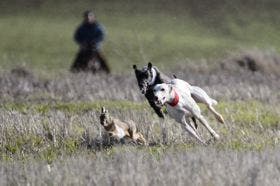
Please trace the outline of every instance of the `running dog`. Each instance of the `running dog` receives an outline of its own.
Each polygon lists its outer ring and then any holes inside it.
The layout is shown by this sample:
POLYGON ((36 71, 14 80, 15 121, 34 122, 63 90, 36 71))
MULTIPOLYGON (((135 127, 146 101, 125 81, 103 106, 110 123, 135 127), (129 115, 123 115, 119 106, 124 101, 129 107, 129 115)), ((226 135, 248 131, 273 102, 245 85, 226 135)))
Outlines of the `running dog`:
POLYGON ((102 106, 100 117, 100 122, 101 124, 108 133, 110 137, 113 137, 117 139, 121 139, 126 137, 131 139, 138 144, 147 145, 147 143, 145 139, 141 133, 136 131, 136 126, 135 122, 132 121, 124 122, 110 116, 107 110, 103 107, 102 106))
POLYGON ((164 118, 164 115, 161 109, 162 109, 162 107, 158 105, 155 104, 154 98, 153 89, 156 84, 166 83, 170 82, 171 78, 168 77, 160 72, 157 67, 153 66, 149 61, 148 66, 146 66, 141 69, 137 69, 137 65, 133 65, 133 69, 134 69, 138 85, 142 94, 144 94, 150 105, 154 110, 156 113, 160 118, 164 118))
MULTIPOLYGON (((153 89, 156 104, 161 105, 166 105, 168 114, 178 122, 180 123, 182 128, 188 132, 200 142, 203 144, 207 144, 201 138, 194 127, 190 123, 189 117, 194 117, 200 121, 207 129, 214 138, 218 140, 219 136, 210 126, 206 120, 201 113, 200 109, 195 100, 192 96, 192 86, 186 82, 182 80, 178 79, 174 79, 169 83, 157 84, 153 89)), ((217 101, 211 98, 201 89, 195 88, 196 94, 199 95, 198 100, 203 101, 203 103, 207 103, 209 109, 215 114, 217 114, 216 117, 220 122, 224 121, 221 115, 214 110, 213 109, 213 105, 217 104, 217 101)))
MULTIPOLYGON (((153 66, 152 63, 149 62, 147 67, 145 67, 141 70, 137 69, 137 65, 133 65, 138 85, 142 94, 144 94, 148 101, 150 105, 155 111, 159 117, 164 118, 164 116, 161 110, 162 106, 155 104, 153 89, 157 84, 166 83, 170 83, 171 79, 159 71, 157 67, 153 66)), ((205 104, 210 111, 214 114, 216 118, 220 123, 224 123, 224 120, 221 114, 220 114, 214 109, 213 105, 215 105, 214 103, 210 101, 209 97, 206 92, 202 89, 200 87, 196 86, 189 85, 188 88, 192 98, 198 103, 200 103, 205 104)), ((192 119, 197 129, 196 119, 192 118, 192 119)))

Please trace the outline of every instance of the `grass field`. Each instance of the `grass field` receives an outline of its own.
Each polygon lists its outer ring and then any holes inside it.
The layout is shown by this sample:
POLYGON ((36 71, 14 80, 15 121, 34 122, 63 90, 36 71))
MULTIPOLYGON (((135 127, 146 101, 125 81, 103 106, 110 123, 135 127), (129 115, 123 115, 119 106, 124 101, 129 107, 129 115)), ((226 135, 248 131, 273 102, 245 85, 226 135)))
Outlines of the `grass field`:
MULTIPOLYGON (((145 0, 140 2, 127 0, 117 1, 72 1, 13 0, 0 2, 0 88, 0 160, 0 185, 278 185, 280 170, 279 142, 280 138, 280 58, 278 54, 280 50, 279 31, 280 20, 278 15, 279 5, 278 1, 238 1, 216 0, 210 3, 198 0, 151 1, 145 0), (221 126, 204 106, 200 105, 203 113, 211 125, 221 136, 221 140, 204 147, 198 144, 173 120, 168 117, 164 122, 156 116, 139 90, 131 66, 136 63, 139 67, 146 65, 150 60, 169 76, 174 74, 194 85, 199 86, 220 103, 215 107, 224 116, 226 123, 221 126), (72 39, 73 32, 81 20, 81 12, 92 7, 107 30, 107 35, 103 50, 113 70, 113 74, 107 76, 103 74, 72 74, 68 72, 77 48, 72 39), (143 147, 129 142, 119 143, 107 137, 99 123, 100 106, 105 106, 113 116, 126 120, 134 120, 150 145, 143 147), (252 72, 237 65, 237 60, 243 60, 245 56, 249 56, 262 66, 258 72, 252 72), (13 68, 18 67, 26 70, 28 74, 21 74, 13 68)), ((199 124, 199 131, 205 139, 210 139, 210 134, 199 124)))
POLYGON ((81 13, 86 9, 94 9, 101 23, 106 27, 107 35, 104 45, 104 51, 115 72, 131 69, 131 64, 135 63, 142 64, 151 61, 162 66, 186 63, 191 59, 211 59, 211 63, 233 51, 256 47, 263 49, 271 49, 280 50, 279 33, 278 2, 270 0, 259 3, 249 2, 244 7, 240 2, 231 3, 225 0, 218 1, 212 5, 204 2, 182 1, 166 1, 162 4, 157 1, 146 1, 141 3, 126 1, 86 1, 82 3, 75 1, 46 1, 32 1, 28 2, 17 0, 1 3, 1 30, 0 35, 1 39, 0 48, 1 66, 5 68, 22 64, 34 69, 51 69, 68 70, 74 57, 77 47, 72 38, 74 30, 81 23, 81 13), (17 1, 17 7, 14 2, 17 1))
MULTIPOLYGON (((234 73, 220 69, 213 72, 209 71, 199 74, 192 71, 187 74, 183 73, 191 66, 175 70, 183 79, 187 79, 194 84, 199 85, 220 102, 217 107, 227 121, 225 125, 218 124, 212 115, 201 105, 204 114, 212 126, 221 136, 221 140, 204 147, 198 144, 183 131, 175 121, 167 118, 164 123, 156 116, 140 94, 133 75, 113 75, 109 76, 84 74, 73 75, 65 74, 55 78, 43 78, 33 75, 23 77, 9 72, 0 75, 1 99, 0 119, 1 123, 1 142, 0 155, 1 159, 0 178, 2 185, 19 184, 43 185, 80 184, 106 185, 110 184, 123 185, 169 185, 173 183, 180 185, 190 184, 201 185, 245 185, 249 184, 264 185, 276 185, 279 181, 279 132, 280 110, 278 77, 257 73, 253 74, 242 70, 234 73), (105 135, 99 122, 99 115, 101 106, 108 108, 112 115, 124 120, 131 119, 138 123, 138 128, 148 140, 149 147, 136 146, 128 142, 124 144, 116 144, 105 135)), ((205 139, 210 139, 209 133, 199 124, 199 131, 205 139)))

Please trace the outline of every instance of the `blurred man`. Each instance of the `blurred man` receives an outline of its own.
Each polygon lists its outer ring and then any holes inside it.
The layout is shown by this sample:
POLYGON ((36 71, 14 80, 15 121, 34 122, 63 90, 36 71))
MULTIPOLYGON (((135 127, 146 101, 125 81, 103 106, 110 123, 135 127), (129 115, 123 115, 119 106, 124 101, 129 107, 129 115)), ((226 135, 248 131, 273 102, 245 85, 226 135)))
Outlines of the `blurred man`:
POLYGON ((92 11, 86 11, 84 14, 84 19, 82 23, 77 29, 74 35, 74 40, 79 44, 80 48, 80 49, 76 57, 74 62, 71 67, 71 72, 88 71, 95 72, 100 71, 104 71, 110 74, 110 70, 105 59, 100 52, 101 44, 104 39, 105 34, 104 29, 97 21, 95 15, 92 11))

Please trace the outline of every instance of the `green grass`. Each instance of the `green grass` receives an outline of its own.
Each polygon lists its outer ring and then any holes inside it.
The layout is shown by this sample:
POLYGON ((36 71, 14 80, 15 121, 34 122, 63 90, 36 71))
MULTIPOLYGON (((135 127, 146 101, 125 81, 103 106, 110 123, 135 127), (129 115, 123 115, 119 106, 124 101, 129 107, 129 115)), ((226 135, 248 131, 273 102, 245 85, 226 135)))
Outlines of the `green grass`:
POLYGON ((44 114, 54 110, 66 112, 72 114, 77 114, 85 112, 92 110, 100 110, 102 106, 109 108, 128 110, 132 109, 135 110, 141 110, 145 108, 149 108, 147 103, 136 103, 129 101, 103 101, 99 100, 101 101, 89 102, 85 102, 65 103, 61 102, 51 103, 37 103, 39 104, 33 103, 8 103, 2 104, 2 108, 12 111, 18 111, 22 113, 25 113, 31 110, 32 112, 37 113, 44 114))
MULTIPOLYGON (((225 115, 225 120, 233 122, 244 127, 249 127, 253 125, 260 125, 264 127, 274 128, 276 129, 280 127, 280 119, 279 110, 275 110, 274 108, 269 105, 256 101, 242 101, 234 102, 229 101, 225 102, 219 102, 217 109, 221 111, 222 115, 225 115)), ((73 103, 69 102, 43 103, 8 103, 2 104, 2 108, 6 110, 13 111, 18 111, 22 113, 27 113, 29 110, 35 113, 45 114, 53 110, 65 112, 72 114, 77 114, 93 110, 100 110, 102 106, 113 109, 131 110, 139 111, 145 109, 150 109, 147 102, 139 103, 134 102, 130 101, 97 101, 93 102, 77 102, 73 103)), ((204 105, 201 105, 205 114, 210 114, 209 110, 206 109, 204 105)))
POLYGON ((25 6, 20 9, 7 3, 6 7, 2 7, 0 31, 1 42, 0 45, 0 65, 5 68, 11 68, 16 65, 25 65, 34 69, 49 69, 68 70, 73 60, 75 53, 78 48, 72 39, 73 32, 81 20, 81 12, 85 9, 93 7, 97 13, 98 18, 102 24, 104 24, 107 30, 107 36, 104 46, 104 52, 115 72, 122 72, 131 68, 132 63, 141 64, 151 61, 159 65, 169 66, 178 63, 184 63, 188 61, 187 59, 214 58, 222 57, 229 52, 238 50, 242 48, 250 48, 254 47, 263 48, 274 48, 278 51, 280 50, 279 39, 279 25, 276 20, 270 19, 276 12, 266 13, 259 13, 252 10, 246 15, 242 11, 219 16, 209 13, 209 20, 202 14, 201 18, 194 16, 180 6, 180 3, 176 4, 170 4, 170 8, 163 9, 154 1, 144 5, 142 3, 122 1, 122 3, 110 1, 99 1, 92 3, 86 0, 82 3, 74 1, 69 3, 49 1, 44 3, 39 7, 25 6), (263 19, 259 19, 260 15, 263 19))
POLYGON ((229 116, 226 120, 231 120, 231 121, 240 125, 244 127, 251 127, 255 125, 258 125, 262 127, 265 127, 277 129, 280 127, 280 119, 279 110, 275 110, 274 107, 265 104, 257 101, 245 101, 243 102, 220 102, 218 106, 219 110, 222 110, 224 115, 229 116))
MULTIPOLYGON (((71 117, 75 118, 77 117, 83 120, 73 120, 68 124, 60 124, 54 127, 50 120, 46 118, 41 121, 31 120, 34 124, 22 124, 21 122, 14 127, 4 123, 2 143, 0 150, 1 159, 10 161, 34 158, 51 162, 62 155, 71 156, 82 152, 85 153, 96 152, 95 148, 87 148, 87 144, 92 143, 89 141, 85 142, 87 134, 94 127, 95 134, 90 134, 92 140, 96 134, 99 126, 98 121, 92 121, 82 119, 85 114, 89 112, 98 114, 101 106, 106 106, 110 111, 122 110, 122 112, 128 112, 139 113, 139 118, 143 110, 150 108, 147 104, 129 102, 129 101, 101 101, 93 103, 63 103, 41 104, 33 104, 23 103, 19 104, 9 103, 3 104, 1 108, 9 112, 16 113, 18 112, 24 115, 43 116, 51 117, 50 113, 56 113, 59 117, 59 112, 64 113, 66 118, 71 117)), ((280 138, 271 134, 280 127, 280 123, 279 110, 275 110, 269 105, 260 102, 252 101, 244 101, 242 102, 220 102, 217 108, 225 118, 226 124, 215 127, 218 132, 222 136, 222 140, 211 145, 217 149, 244 151, 253 150, 259 151, 269 147, 276 147, 280 138)), ((166 145, 159 143, 149 147, 117 146, 107 150, 108 156, 116 151, 136 151, 147 152, 157 158, 166 152, 173 152, 190 150, 198 146, 192 142, 174 142, 166 145)), ((207 117, 211 124, 216 123, 211 114, 203 107, 203 112, 207 117)), ((162 130, 156 126, 153 129, 155 138, 161 137, 156 135, 162 130)), ((146 115, 150 121, 155 119, 150 115, 146 115)), ((141 125, 146 131, 148 126, 141 125)), ((169 127, 174 126, 172 121, 169 127)))

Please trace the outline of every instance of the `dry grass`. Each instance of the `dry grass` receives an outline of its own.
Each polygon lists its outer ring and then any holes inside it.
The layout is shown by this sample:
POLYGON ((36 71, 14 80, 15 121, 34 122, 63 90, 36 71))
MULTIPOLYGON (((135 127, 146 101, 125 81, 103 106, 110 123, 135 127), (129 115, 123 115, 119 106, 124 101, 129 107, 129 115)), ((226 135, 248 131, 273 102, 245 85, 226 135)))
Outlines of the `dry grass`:
MULTIPOLYGON (((133 72, 125 75, 113 75, 109 76, 84 74, 61 74, 55 77, 41 77, 31 72, 21 73, 17 71, 5 72, 0 75, 0 91, 1 105, 0 114, 1 146, 0 185, 70 185, 162 185, 276 185, 279 181, 280 166, 279 155, 279 143, 280 135, 279 131, 280 111, 278 76, 259 72, 255 73, 244 71, 229 71, 207 66, 200 62, 200 66, 186 65, 171 70, 166 74, 176 73, 177 76, 203 88, 214 98, 221 101, 217 108, 224 116, 226 121, 225 125, 218 124, 210 113, 202 106, 204 113, 213 127, 222 136, 221 140, 206 147, 196 144, 173 120, 167 119, 164 123, 154 114, 139 92, 133 72), (131 119, 138 123, 138 128, 148 140, 149 147, 136 146, 128 142, 121 144, 111 140, 104 135, 99 120, 99 112, 102 105, 106 106, 114 116, 123 120, 131 119)), ((210 139, 209 133, 199 124, 199 131, 206 139, 210 139)))
MULTIPOLYGON (((133 70, 129 74, 107 76, 103 75, 79 74, 70 74, 66 73, 50 77, 39 77, 32 74, 23 76, 21 75, 16 75, 12 72, 5 72, 0 75, 0 84, 1 88, 0 93, 1 102, 8 100, 19 101, 35 101, 39 102, 50 101, 61 101, 66 102, 85 101, 108 100, 115 100, 144 101, 143 97, 139 92, 133 70)), ((271 73, 253 72, 241 69, 237 70, 233 69, 221 69, 219 65, 215 65, 209 66, 207 62, 202 61, 195 65, 191 64, 178 66, 165 73, 171 77, 174 73, 178 78, 187 80, 191 84, 199 86, 206 90, 210 95, 219 100, 247 100, 253 99, 270 103, 279 102, 279 75, 271 73)))
POLYGON ((249 152, 221 151, 210 148, 201 148, 187 151, 173 152, 166 152, 158 159, 147 152, 133 150, 129 149, 119 149, 109 156, 104 155, 104 153, 100 153, 70 157, 62 157, 50 165, 43 162, 11 163, 0 163, 0 171, 1 185, 24 185, 28 184, 33 185, 183 185, 265 185, 278 185, 280 169, 279 149, 267 150, 264 152, 249 152))
POLYGON ((253 72, 257 71, 262 73, 275 75, 279 76, 280 74, 280 57, 276 51, 270 50, 265 50, 265 51, 257 49, 253 49, 251 50, 247 50, 240 53, 234 53, 227 59, 223 61, 222 66, 225 69, 232 71, 238 71, 242 70, 253 71, 253 72))

